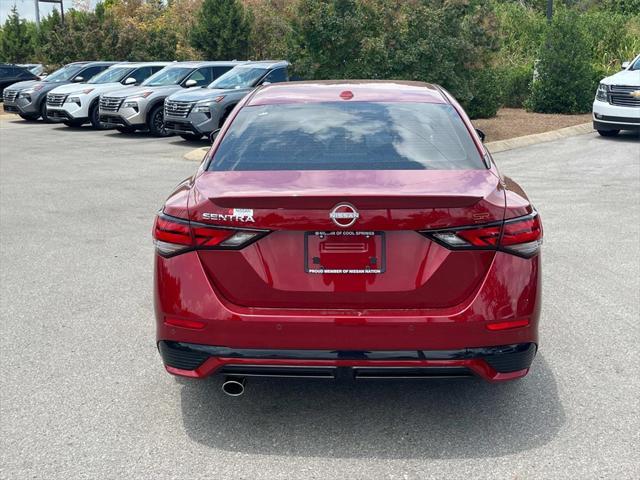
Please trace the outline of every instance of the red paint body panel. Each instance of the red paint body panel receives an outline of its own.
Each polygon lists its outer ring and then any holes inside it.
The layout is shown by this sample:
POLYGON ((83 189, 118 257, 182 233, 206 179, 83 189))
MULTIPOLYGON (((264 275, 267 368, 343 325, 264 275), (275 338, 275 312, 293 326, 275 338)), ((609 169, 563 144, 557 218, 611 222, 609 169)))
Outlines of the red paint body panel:
POLYGON ((364 350, 442 350, 532 342, 537 343, 540 297, 540 257, 524 259, 498 251, 481 286, 464 301, 453 307, 438 309, 280 309, 241 307, 224 301, 208 279, 197 252, 190 252, 171 258, 156 257, 155 297, 157 318, 157 339, 240 348, 364 350), (197 331, 170 327, 163 323, 164 316, 197 319, 207 323, 206 328, 197 331), (528 327, 499 331, 490 331, 485 328, 486 323, 519 319, 530 319, 528 327))
MULTIPOLYGON (((245 106, 296 102, 333 101, 345 90, 353 92, 353 98, 343 101, 417 101, 453 104, 482 154, 491 162, 487 169, 469 170, 369 171, 280 171, 210 172, 205 169, 210 153, 194 176, 179 185, 164 207, 165 214, 198 223, 246 229, 267 229, 271 233, 237 250, 194 250, 166 258, 156 254, 154 290, 158 340, 244 349, 373 351, 378 350, 451 350, 538 342, 541 291, 540 254, 525 258, 494 249, 451 250, 418 231, 497 223, 534 212, 523 190, 509 178, 502 178, 459 105, 440 87, 403 82, 345 82, 305 83, 264 87, 246 97, 232 114, 211 149, 213 153, 238 110, 245 106), (306 269, 314 257, 340 266, 340 255, 352 255, 344 265, 356 265, 369 255, 385 262, 382 274, 309 273, 306 269), (349 202, 360 214, 353 227, 340 228, 329 218, 329 211, 339 202, 349 202), (308 240, 308 232, 336 232, 342 235, 359 232, 382 232, 383 237, 358 241, 329 241, 325 238, 308 240), (251 209, 254 221, 250 223, 231 217, 222 224, 210 216, 229 214, 235 209, 251 209), (167 318, 202 322, 204 327, 197 330, 165 324, 167 318), (526 326, 490 331, 486 324, 527 320, 526 326)), ((227 364, 311 366, 377 365, 377 361, 240 359, 211 358, 195 370, 181 370, 167 365, 169 373, 195 377, 207 376, 227 364)), ((523 377, 529 369, 506 373, 497 372, 481 359, 386 362, 384 366, 464 366, 491 382, 523 377)))
POLYGON ((314 81, 274 84, 266 88, 258 89, 248 100, 246 106, 300 103, 315 103, 337 101, 401 102, 448 103, 438 87, 420 82, 383 81, 347 81, 326 81, 318 82, 314 81), (350 91, 353 95, 349 98, 342 97, 341 92, 350 91))

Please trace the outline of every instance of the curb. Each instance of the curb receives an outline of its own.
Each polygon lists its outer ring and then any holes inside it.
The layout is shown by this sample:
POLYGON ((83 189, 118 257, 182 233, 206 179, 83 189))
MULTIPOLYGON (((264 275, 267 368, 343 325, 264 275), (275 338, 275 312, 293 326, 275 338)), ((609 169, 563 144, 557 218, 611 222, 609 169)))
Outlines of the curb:
POLYGON ((206 146, 207 147, 201 147, 190 151, 186 153, 183 157, 185 160, 201 162, 203 160, 204 156, 208 151, 210 147, 206 146))
POLYGON ((503 140, 491 142, 487 142, 485 145, 492 154, 513 149, 519 148, 536 144, 548 142, 568 137, 586 134, 594 132, 592 123, 585 123, 583 124, 561 128, 560 129, 503 140))
MULTIPOLYGON (((485 145, 491 153, 496 153, 509 150, 560 139, 568 137, 586 134, 593 132, 593 128, 592 123, 585 123, 583 124, 561 128, 560 129, 503 140, 485 143, 485 145)), ((209 146, 191 150, 184 155, 185 160, 200 162, 209 149, 209 146)))

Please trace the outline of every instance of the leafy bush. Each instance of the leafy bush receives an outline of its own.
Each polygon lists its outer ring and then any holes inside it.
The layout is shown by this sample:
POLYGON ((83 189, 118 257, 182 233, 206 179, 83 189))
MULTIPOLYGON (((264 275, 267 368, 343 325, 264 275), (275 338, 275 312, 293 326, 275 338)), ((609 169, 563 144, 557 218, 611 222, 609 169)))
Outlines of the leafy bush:
POLYGON ((533 67, 526 64, 524 65, 518 65, 503 68, 500 72, 500 76, 502 83, 502 90, 503 106, 513 108, 522 108, 530 93, 531 84, 533 76, 533 67))
POLYGON ((584 113, 590 110, 596 85, 594 83, 594 74, 585 36, 578 22, 578 16, 576 12, 569 10, 558 10, 546 34, 537 69, 538 74, 532 85, 531 95, 526 104, 527 108, 536 112, 545 113, 584 113))
POLYGON ((496 69, 491 68, 487 68, 475 72, 471 80, 472 98, 466 104, 466 110, 468 115, 472 118, 487 118, 494 117, 501 105, 503 96, 502 87, 502 77, 496 69))

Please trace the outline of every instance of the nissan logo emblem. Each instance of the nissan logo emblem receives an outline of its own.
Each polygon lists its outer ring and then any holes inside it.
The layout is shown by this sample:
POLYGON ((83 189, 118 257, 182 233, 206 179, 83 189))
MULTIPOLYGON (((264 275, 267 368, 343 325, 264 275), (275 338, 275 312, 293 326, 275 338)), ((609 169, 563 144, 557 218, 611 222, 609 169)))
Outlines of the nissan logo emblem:
POLYGON ((334 224, 340 227, 345 228, 352 226, 356 221, 359 217, 359 213, 354 206, 348 203, 340 203, 333 208, 329 215, 334 224))

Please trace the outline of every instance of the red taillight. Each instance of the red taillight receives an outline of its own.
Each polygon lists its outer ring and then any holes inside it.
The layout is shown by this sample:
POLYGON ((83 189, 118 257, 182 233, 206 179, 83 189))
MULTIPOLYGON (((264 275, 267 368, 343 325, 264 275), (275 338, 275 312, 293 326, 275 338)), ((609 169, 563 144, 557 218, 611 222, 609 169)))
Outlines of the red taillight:
POLYGON ((500 243, 502 249, 524 257, 531 257, 538 253, 542 244, 543 234, 542 226, 539 215, 535 215, 519 219, 505 221, 502 237, 500 243))
POLYGON ((530 258, 539 252, 542 241, 542 227, 539 216, 535 213, 527 216, 508 220, 504 222, 476 227, 464 227, 434 231, 425 231, 421 233, 450 249, 485 249, 506 251, 526 258, 530 258))
POLYGON ((268 233, 263 230, 249 230, 226 227, 218 227, 192 222, 187 220, 169 216, 161 213, 156 217, 153 234, 157 252, 161 255, 167 257, 195 249, 215 248, 220 249, 238 249, 244 247, 268 233))

